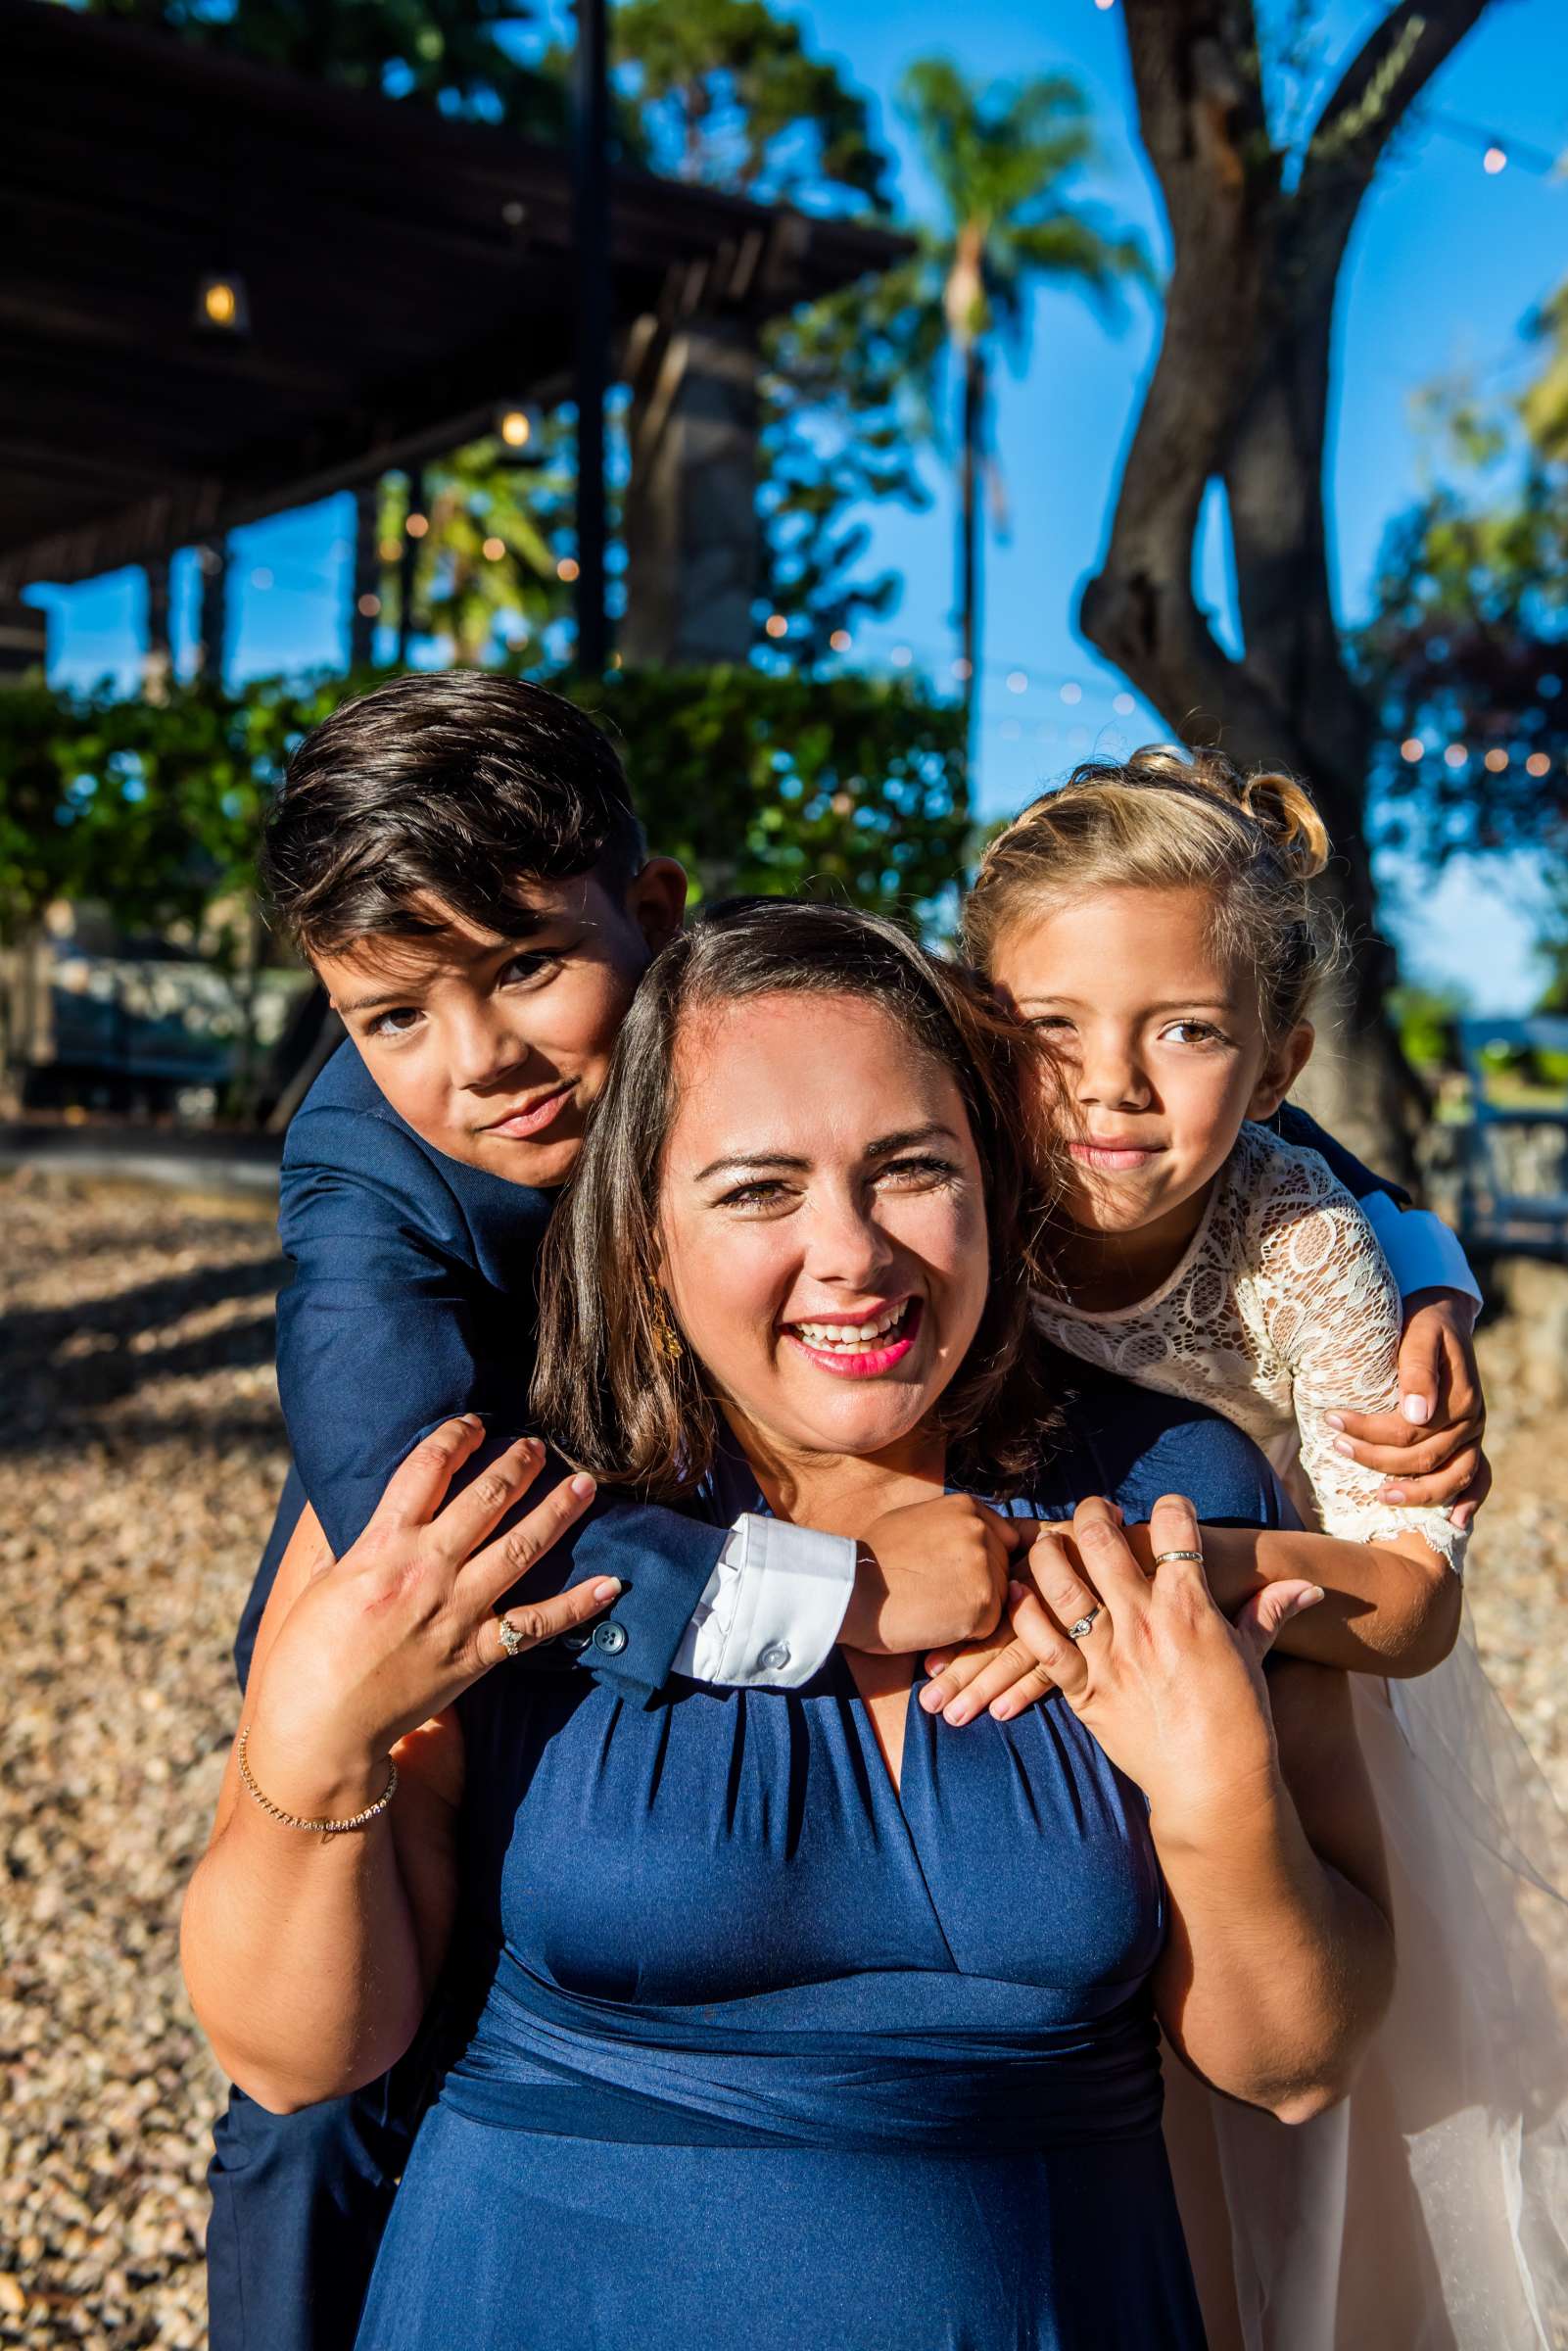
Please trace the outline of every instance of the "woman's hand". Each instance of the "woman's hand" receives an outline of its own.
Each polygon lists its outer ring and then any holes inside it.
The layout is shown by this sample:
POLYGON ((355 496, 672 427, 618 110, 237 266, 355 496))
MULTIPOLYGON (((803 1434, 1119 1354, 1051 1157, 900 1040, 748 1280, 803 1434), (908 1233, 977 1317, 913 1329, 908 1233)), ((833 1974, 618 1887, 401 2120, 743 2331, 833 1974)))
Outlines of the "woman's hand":
MULTIPOLYGON (((539 1440, 520 1439, 442 1509, 451 1477, 484 1436, 478 1416, 464 1415, 422 1440, 395 1473, 364 1534, 336 1562, 324 1555, 280 1626, 251 1697, 249 1761, 268 1795, 285 1808, 313 1818, 385 1778, 382 1762, 397 1741, 439 1712, 508 1654, 496 1613, 498 1603, 562 1537, 594 1498, 592 1478, 570 1476, 497 1541, 479 1548, 536 1479, 546 1455, 539 1440)), ((590 1619, 619 1593, 619 1581, 599 1578, 505 1612, 516 1647, 533 1647, 590 1619)))
MULTIPOLYGON (((1322 1598, 1319 1588, 1305 1582, 1273 1583, 1246 1603, 1233 1626, 1212 1601, 1200 1559, 1167 1559, 1145 1575, 1108 1502, 1096 1497, 1079 1505, 1072 1521, 1070 1548, 1059 1529, 1041 1528, 1026 1577, 1012 1590, 1014 1630, 1113 1760, 1148 1796, 1158 1838, 1203 1832, 1249 1788, 1277 1780, 1277 1757, 1260 1661, 1283 1623, 1322 1598), (1094 1596, 1078 1617, 1064 1616, 1060 1598, 1088 1585, 1094 1596), (1092 1623, 1074 1640, 1068 1628, 1092 1612, 1092 1623)), ((1196 1510, 1184 1497, 1164 1497, 1156 1506, 1150 1521, 1155 1555, 1201 1551, 1196 1510)))

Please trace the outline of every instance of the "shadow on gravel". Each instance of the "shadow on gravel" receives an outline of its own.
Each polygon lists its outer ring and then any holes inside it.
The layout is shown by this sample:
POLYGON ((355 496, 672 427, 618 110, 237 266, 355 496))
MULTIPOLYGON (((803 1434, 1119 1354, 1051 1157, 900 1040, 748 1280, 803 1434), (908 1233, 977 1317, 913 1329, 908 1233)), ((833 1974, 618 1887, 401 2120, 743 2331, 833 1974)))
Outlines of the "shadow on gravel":
MULTIPOLYGON (((0 1393, 14 1402, 0 1422, 0 1455, 46 1450, 79 1439, 92 1416, 148 1384, 269 1366, 275 1345, 271 1303, 286 1269, 272 1256, 199 1267, 60 1309, 20 1308, 0 1318, 0 1393), (189 1318, 226 1312, 216 1328, 196 1332, 181 1329, 189 1318), (232 1310, 255 1304, 261 1310, 234 1315, 232 1310)), ((149 1415, 142 1433, 167 1436, 185 1425, 215 1433, 233 1408, 209 1415, 181 1413, 149 1415)), ((259 1407, 239 1413, 247 1433, 276 1429, 276 1414, 259 1407)), ((118 1415, 110 1425, 118 1439, 128 1435, 131 1424, 118 1415)))

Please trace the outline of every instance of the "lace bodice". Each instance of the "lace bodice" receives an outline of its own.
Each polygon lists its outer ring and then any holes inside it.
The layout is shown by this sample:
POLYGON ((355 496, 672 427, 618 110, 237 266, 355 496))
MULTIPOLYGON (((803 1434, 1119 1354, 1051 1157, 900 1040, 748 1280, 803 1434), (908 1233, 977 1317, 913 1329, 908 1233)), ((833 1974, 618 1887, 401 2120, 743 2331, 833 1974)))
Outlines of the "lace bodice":
POLYGON ((1129 1308, 1094 1314, 1043 1296, 1035 1304, 1039 1326, 1061 1349, 1156 1389, 1207 1404, 1240 1425, 1266 1453, 1307 1519, 1330 1534, 1363 1542, 1416 1531, 1458 1571, 1466 1540, 1439 1509, 1410 1509, 1378 1501, 1382 1477, 1337 1452, 1324 1416, 1331 1411, 1383 1412, 1397 1407, 1402 1308, 1398 1291, 1366 1218, 1317 1154, 1248 1123, 1215 1183, 1202 1223, 1181 1262, 1158 1291, 1129 1308))

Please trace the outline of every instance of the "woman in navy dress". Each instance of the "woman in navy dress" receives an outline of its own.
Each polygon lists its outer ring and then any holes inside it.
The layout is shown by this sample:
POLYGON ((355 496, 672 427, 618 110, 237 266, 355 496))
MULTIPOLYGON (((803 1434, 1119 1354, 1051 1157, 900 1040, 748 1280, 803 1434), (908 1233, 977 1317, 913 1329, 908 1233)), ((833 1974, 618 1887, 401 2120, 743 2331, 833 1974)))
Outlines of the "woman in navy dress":
MULTIPOLYGON (((774 907, 703 926, 661 957, 637 1003, 550 1248, 537 1394, 546 1426, 589 1469, 711 1513, 765 1507, 835 1532, 949 1489, 971 1493, 1003 1602, 1060 1696, 1016 1717, 958 1730, 922 1706, 916 1659, 838 1651, 802 1689, 725 1691, 679 1681, 641 1711, 575 1669, 493 1672, 497 1660, 603 1607, 602 1584, 528 1607, 507 1595, 593 1489, 569 1480, 499 1543, 485 1539, 540 1467, 526 1446, 439 1509, 476 1431, 452 1423, 404 1465, 367 1536, 330 1571, 303 1555, 280 1577, 214 1845, 193 1887, 185 1936, 191 1991, 226 2066, 264 2104, 304 2104, 374 2076, 406 2044, 443 1968, 470 1989, 472 2023, 422 2129, 395 2205, 357 2339, 362 2351, 733 2349, 772 2336, 803 2351, 1196 2346, 1203 2336, 1162 2139, 1158 2025, 1211 2082, 1290 2119, 1340 2095, 1391 1978, 1375 1833, 1335 1676, 1258 1663, 1341 1547, 1299 1535, 1220 1537, 1168 1497, 1126 1538, 1108 1501, 1078 1502, 1070 1539, 1031 1527, 1027 1565, 1005 1516, 1059 1517, 1082 1493, 1083 1456, 1028 1352, 1024 1177, 1004 1036, 960 980, 889 928, 831 910, 774 907), (1208 1594, 1203 1551, 1247 1599, 1233 1629, 1208 1594)), ((1246 1440, 1146 1398, 1168 1470, 1186 1455, 1217 1516, 1244 1514, 1260 1475, 1246 1440)))

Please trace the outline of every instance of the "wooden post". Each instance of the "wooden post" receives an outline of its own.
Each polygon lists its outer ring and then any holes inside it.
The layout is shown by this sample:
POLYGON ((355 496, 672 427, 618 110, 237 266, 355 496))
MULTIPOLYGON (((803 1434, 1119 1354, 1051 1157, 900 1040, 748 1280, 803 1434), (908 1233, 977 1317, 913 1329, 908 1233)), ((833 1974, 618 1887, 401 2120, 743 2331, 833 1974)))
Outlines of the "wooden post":
POLYGON ((161 556, 145 565, 147 600, 142 676, 143 694, 149 701, 166 700, 173 671, 169 619, 170 606, 168 559, 161 556))
POLYGON ((228 551, 226 539, 220 536, 205 542, 199 547, 200 586, 198 660, 199 674, 214 686, 222 687, 225 672, 228 600, 228 551))
POLYGON ((577 667, 586 674, 600 675, 607 664, 609 647, 605 595, 606 517, 603 407, 608 383, 611 296, 609 239, 607 40, 605 0, 576 0, 577 28, 573 129, 574 236, 578 281, 576 382, 577 419, 577 667))
POLYGON ((358 485, 355 493, 356 520, 349 626, 349 659, 351 668, 368 667, 373 660, 382 572, 378 545, 380 482, 376 480, 358 485))

